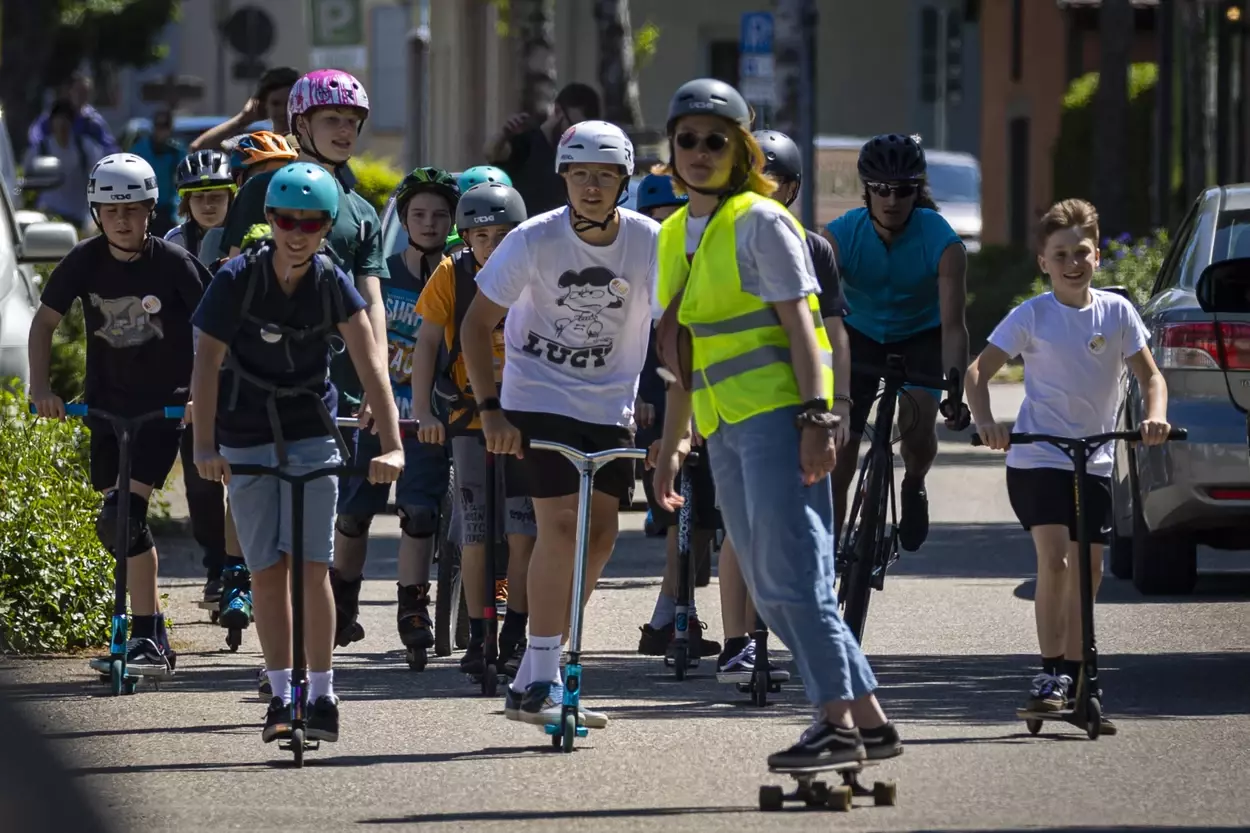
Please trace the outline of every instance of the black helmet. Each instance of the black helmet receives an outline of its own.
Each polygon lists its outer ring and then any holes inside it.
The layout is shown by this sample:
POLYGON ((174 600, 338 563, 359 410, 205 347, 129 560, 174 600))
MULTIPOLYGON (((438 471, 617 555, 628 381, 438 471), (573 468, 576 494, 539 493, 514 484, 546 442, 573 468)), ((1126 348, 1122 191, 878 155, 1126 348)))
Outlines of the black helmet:
POLYGON ((457 209, 457 228, 463 240, 470 230, 476 227, 523 223, 527 218, 527 210, 520 194, 514 188, 498 183, 482 183, 472 187, 461 196, 457 209))
POLYGON ((752 122, 751 110, 742 95, 732 86, 722 81, 709 78, 691 80, 680 86, 671 99, 668 112, 667 131, 671 134, 676 120, 687 115, 714 115, 727 119, 749 129, 752 122))
POLYGON ((926 172, 925 154, 916 138, 899 134, 883 134, 870 139, 861 150, 858 162, 858 172, 861 179, 867 182, 890 182, 917 181, 923 178, 926 172))
POLYGON ((765 161, 764 172, 772 175, 783 182, 793 182, 800 183, 802 179, 802 156, 795 142, 786 134, 772 130, 760 130, 752 134, 764 152, 765 161))
POLYGON ((221 151, 205 149, 191 153, 180 162, 175 173, 175 188, 180 193, 191 191, 234 187, 235 183, 230 168, 229 157, 221 151))

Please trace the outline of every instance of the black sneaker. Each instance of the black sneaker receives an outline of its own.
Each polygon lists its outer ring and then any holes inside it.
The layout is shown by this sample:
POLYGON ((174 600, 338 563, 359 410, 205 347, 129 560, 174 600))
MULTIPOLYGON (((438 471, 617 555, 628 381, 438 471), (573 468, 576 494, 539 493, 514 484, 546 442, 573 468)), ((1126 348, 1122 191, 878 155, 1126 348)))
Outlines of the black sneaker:
POLYGON ((504 713, 507 720, 520 721, 520 713, 522 702, 524 697, 524 693, 514 691, 510 685, 505 686, 504 713))
POLYGON ((899 543, 904 550, 914 552, 922 546, 927 537, 929 525, 928 501, 923 479, 904 477, 901 486, 901 515, 899 527, 899 543))
POLYGON ((1025 707, 1026 711, 1045 712, 1056 712, 1072 707, 1069 698, 1069 691, 1072 686, 1072 679, 1065 675, 1048 674, 1044 672, 1034 677, 1025 707))
POLYGON ((659 629, 655 629, 649 623, 640 627, 641 635, 638 647, 638 654, 646 656, 665 656, 668 645, 672 638, 674 630, 674 625, 670 624, 659 629))
POLYGON ((502 672, 510 678, 515 678, 527 647, 527 640, 523 638, 519 640, 500 640, 499 666, 502 672))
POLYGON ((262 740, 266 743, 270 743, 276 740, 290 738, 292 729, 290 713, 291 709, 289 705, 283 704, 280 698, 274 697, 270 702, 267 712, 265 724, 262 733, 262 740))
POLYGON ((152 639, 144 638, 136 638, 129 642, 126 662, 128 669, 141 676, 162 677, 169 677, 175 672, 169 656, 152 639))
POLYGON ((307 739, 314 740, 336 742, 339 736, 339 713, 336 699, 323 694, 310 706, 307 722, 307 739))
POLYGON ((478 642, 471 642, 468 647, 465 653, 461 658, 459 665, 461 673, 471 675, 480 675, 484 673, 484 656, 482 643, 478 642))
POLYGON ((717 668, 718 674, 736 674, 740 673, 748 676, 754 671, 754 646, 752 640, 747 637, 734 637, 726 641, 724 649, 719 655, 717 661, 717 668))
POLYGON ((882 726, 875 729, 859 729, 868 760, 882 760, 898 756, 903 754, 903 745, 898 733, 893 724, 888 722, 882 726))
POLYGON ((204 603, 211 604, 219 602, 223 588, 222 578, 219 572, 208 577, 204 586, 202 599, 204 603))
POLYGON ((807 729, 795 745, 781 752, 769 756, 768 764, 771 768, 786 769, 811 768, 866 760, 867 754, 865 746, 857 729, 843 729, 819 720, 807 729))

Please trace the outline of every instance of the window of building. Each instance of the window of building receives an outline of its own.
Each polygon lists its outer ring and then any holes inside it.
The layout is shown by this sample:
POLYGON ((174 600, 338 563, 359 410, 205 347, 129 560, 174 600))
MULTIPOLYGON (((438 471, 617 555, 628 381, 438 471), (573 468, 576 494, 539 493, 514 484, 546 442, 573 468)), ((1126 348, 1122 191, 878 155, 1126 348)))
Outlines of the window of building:
POLYGON ((709 43, 709 76, 727 83, 737 88, 740 80, 740 57, 738 41, 718 40, 709 43))
POLYGON ((370 11, 371 34, 368 52, 370 79, 367 87, 371 103, 369 125, 375 131, 402 132, 405 128, 408 77, 407 62, 407 37, 412 25, 409 9, 403 6, 379 5, 370 11))

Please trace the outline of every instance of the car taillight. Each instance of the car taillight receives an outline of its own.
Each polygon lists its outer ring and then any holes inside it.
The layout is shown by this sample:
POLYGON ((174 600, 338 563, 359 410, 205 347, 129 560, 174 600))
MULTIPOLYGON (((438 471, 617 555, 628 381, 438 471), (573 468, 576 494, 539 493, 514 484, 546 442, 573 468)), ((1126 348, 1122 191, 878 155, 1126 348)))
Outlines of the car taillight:
MULTIPOLYGON (((1165 369, 1220 369, 1215 322, 1186 322, 1162 325, 1160 329, 1155 356, 1158 367, 1165 369)), ((1250 370, 1250 323, 1233 323, 1219 322, 1227 364, 1225 370, 1250 370)))
POLYGON ((1216 500, 1250 500, 1250 488, 1211 488, 1207 491, 1211 497, 1216 500))

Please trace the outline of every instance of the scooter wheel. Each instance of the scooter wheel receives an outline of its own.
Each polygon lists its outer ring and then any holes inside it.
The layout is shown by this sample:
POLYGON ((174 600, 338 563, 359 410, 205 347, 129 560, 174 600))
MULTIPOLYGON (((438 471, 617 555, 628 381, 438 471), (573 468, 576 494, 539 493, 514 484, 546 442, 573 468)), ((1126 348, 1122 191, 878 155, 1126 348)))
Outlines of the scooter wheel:
POLYGON ((768 700, 768 693, 769 683, 766 677, 761 674, 754 674, 751 683, 751 688, 752 702, 754 706, 762 708, 767 706, 768 700))
POLYGON ((577 733, 577 717, 573 714, 564 715, 562 726, 562 744, 561 749, 563 753, 572 753, 575 740, 577 733))
POLYGON ((291 743, 291 749, 293 753, 293 759, 295 768, 303 768, 304 763, 305 741, 306 736, 303 728, 293 729, 291 743))
POLYGON ((494 664, 487 664, 484 669, 483 675, 481 681, 481 690, 483 695, 487 697, 494 697, 497 695, 498 669, 494 664))
POLYGON ((237 652, 241 644, 242 637, 242 633, 241 629, 232 627, 227 630, 226 641, 228 649, 232 652, 237 652))
POLYGON ((218 624, 220 616, 220 610, 214 610, 210 612, 210 620, 211 624, 218 624))
POLYGON ((673 648, 673 667, 676 680, 683 681, 686 679, 688 671, 688 652, 686 647, 680 645, 673 648))
POLYGON ((1039 719, 1034 719, 1030 718, 1025 720, 1025 725, 1030 734, 1035 736, 1039 734, 1043 724, 1043 721, 1039 719))
POLYGON ((428 658, 426 650, 422 648, 413 648, 407 650, 407 661, 409 669, 415 671, 424 671, 428 662, 428 658))
POLYGON ((139 681, 138 678, 132 677, 127 677, 123 682, 122 692, 126 695, 132 695, 136 693, 139 681))
POLYGON ((124 677, 123 660, 117 659, 110 662, 110 671, 109 678, 111 695, 116 696, 121 695, 124 681, 124 677))
POLYGON ((1088 702, 1086 719, 1087 736, 1092 740, 1097 740, 1101 733, 1102 725, 1102 713, 1100 701, 1096 698, 1091 698, 1088 702))

